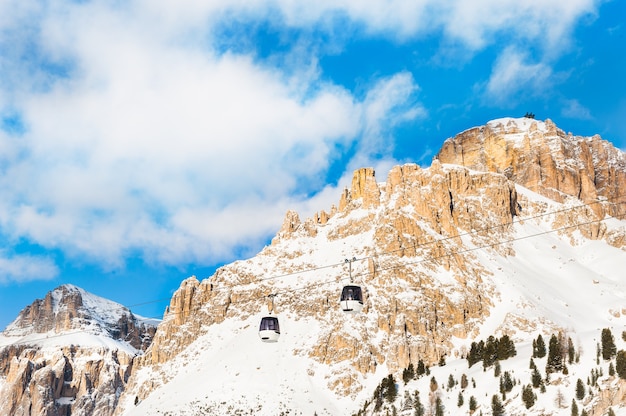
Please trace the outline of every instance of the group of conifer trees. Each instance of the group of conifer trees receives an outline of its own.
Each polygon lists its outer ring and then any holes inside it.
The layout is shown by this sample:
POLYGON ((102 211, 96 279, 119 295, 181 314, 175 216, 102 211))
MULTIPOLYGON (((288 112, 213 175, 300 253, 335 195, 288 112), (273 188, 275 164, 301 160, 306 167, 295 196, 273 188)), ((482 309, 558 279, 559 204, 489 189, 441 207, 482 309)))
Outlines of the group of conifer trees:
MULTIPOLYGON (((537 393, 546 393, 546 384, 550 384, 550 375, 558 373, 569 375, 568 366, 579 362, 580 356, 571 338, 561 333, 551 335, 547 346, 541 334, 533 341, 532 356, 530 360, 531 378, 530 383, 521 386, 521 399, 527 409, 533 408, 537 400, 537 393), (545 358, 545 378, 541 373, 534 360, 545 358)), ((509 371, 500 372, 500 361, 516 356, 516 350, 513 342, 506 334, 499 338, 491 336, 485 341, 472 342, 470 350, 465 357, 470 367, 482 360, 484 369, 494 365, 494 376, 500 377, 500 394, 493 394, 491 402, 491 411, 493 415, 504 415, 507 393, 512 391, 515 385, 519 383, 509 371)), ((451 414, 445 412, 438 383, 433 375, 430 381, 430 391, 426 405, 422 403, 418 390, 414 390, 412 394, 406 389, 400 399, 400 413, 405 414, 410 413, 415 416, 451 414)), ((601 341, 598 345, 596 357, 597 364, 608 364, 609 376, 617 376, 626 380, 626 351, 617 349, 611 330, 606 328, 601 331, 601 341)), ((378 414, 382 411, 393 416, 399 414, 395 402, 399 392, 394 376, 390 374, 382 380, 375 390, 372 401, 374 405, 368 412, 369 400, 357 415, 378 414)), ((576 383, 575 391, 570 408, 572 416, 588 416, 587 410, 582 405, 588 394, 594 394, 593 389, 599 389, 597 381, 603 374, 602 366, 592 370, 591 375, 587 380, 587 385, 579 378, 576 383)), ((401 373, 405 385, 411 381, 430 374, 430 368, 420 358, 416 368, 411 362, 401 373)), ((467 404, 463 395, 469 383, 467 376, 462 373, 457 403, 459 408, 467 404)), ((567 408, 565 395, 558 390, 557 397, 560 408, 567 408)), ((459 384, 450 374, 446 390, 451 391, 459 384)), ((468 403, 470 412, 477 410, 477 399, 471 395, 468 403)), ((607 415, 614 416, 614 411, 609 407, 607 415)), ((626 342, 626 330, 622 334, 622 339, 626 342)), ((441 359, 439 365, 444 366, 446 361, 441 359)), ((476 381, 472 379, 472 386, 476 388, 476 381)))

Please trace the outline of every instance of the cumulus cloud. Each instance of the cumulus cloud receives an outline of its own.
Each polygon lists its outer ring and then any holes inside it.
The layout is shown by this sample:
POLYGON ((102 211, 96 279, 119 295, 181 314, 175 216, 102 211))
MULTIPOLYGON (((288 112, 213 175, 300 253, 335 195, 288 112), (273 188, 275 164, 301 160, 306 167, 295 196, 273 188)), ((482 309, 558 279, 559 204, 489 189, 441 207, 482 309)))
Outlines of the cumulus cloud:
POLYGON ((34 280, 47 280, 55 277, 60 273, 53 260, 44 256, 18 255, 10 255, 0 250, 0 283, 15 282, 24 282, 34 280))
POLYGON ((551 67, 541 62, 529 62, 529 58, 527 54, 518 50, 513 47, 509 47, 498 58, 495 64, 485 89, 486 98, 491 101, 502 104, 516 100, 518 94, 529 95, 534 95, 539 94, 546 89, 550 87, 550 83, 553 77, 553 72, 551 67))
MULTIPOLYGON (((408 71, 378 78, 359 95, 331 83, 319 73, 314 52, 303 48, 287 68, 264 61, 253 53, 220 50, 213 29, 237 21, 270 21, 278 27, 314 28, 329 33, 343 29, 359 32, 361 36, 380 35, 401 40, 440 33, 477 51, 499 34, 536 41, 546 35, 550 46, 567 37, 571 22, 593 9, 592 1, 533 2, 533 7, 513 1, 485 0, 471 7, 465 2, 354 0, 305 2, 277 1, 204 2, 200 1, 52 2, 46 6, 33 1, 8 1, 0 2, 0 66, 3 70, 0 94, 1 131, 0 226, 4 235, 61 250, 72 258, 99 261, 106 267, 122 267, 125 257, 135 253, 154 263, 213 262, 229 257, 241 244, 256 244, 276 230, 287 208, 327 208, 336 196, 326 183, 329 167, 338 160, 345 161, 344 180, 358 167, 371 164, 384 171, 393 163, 391 134, 395 126, 427 116, 427 110, 417 101, 418 85, 408 71), (353 154, 338 154, 336 149, 353 149, 353 154)), ((552 71, 543 63, 532 63, 520 50, 510 49, 498 60, 486 90, 494 96, 511 95, 523 85, 549 79, 552 71)), ((48 260, 34 261, 43 276, 54 276, 54 265, 48 260)), ((14 257, 10 263, 29 277, 36 273, 19 266, 28 258, 14 257)))

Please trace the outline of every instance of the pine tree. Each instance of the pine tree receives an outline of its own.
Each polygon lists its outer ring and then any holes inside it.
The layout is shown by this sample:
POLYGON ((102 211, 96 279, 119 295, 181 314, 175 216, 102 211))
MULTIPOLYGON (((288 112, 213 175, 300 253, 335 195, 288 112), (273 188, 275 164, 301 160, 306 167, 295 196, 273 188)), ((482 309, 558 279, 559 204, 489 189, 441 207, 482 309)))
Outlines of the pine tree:
POLYGON ((387 378, 383 380, 384 386, 384 396, 387 401, 391 404, 396 399, 398 391, 393 374, 389 374, 387 378))
POLYGON ((541 334, 539 334, 537 338, 536 342, 533 342, 533 357, 536 358, 543 358, 546 354, 546 348, 545 343, 541 334))
POLYGON ((583 382, 580 378, 577 380, 576 389, 576 397, 578 400, 582 400, 585 396, 585 387, 583 382))
POLYGON ((506 370, 500 378, 500 392, 504 394, 504 393, 509 392, 513 389, 513 381, 509 372, 507 371, 506 370))
POLYGON ((476 410, 478 406, 476 398, 474 396, 470 396, 469 403, 469 410, 473 412, 474 411, 476 410))
POLYGON ((568 362, 570 365, 573 364, 576 358, 576 353, 574 345, 572 340, 571 337, 568 337, 568 362))
POLYGON ((487 368, 494 364, 496 360, 497 356, 497 349, 496 340, 494 336, 489 336, 487 341, 482 352, 483 368, 487 368))
POLYGON ((435 415, 436 416, 444 416, 444 413, 445 409, 442 403, 442 401, 440 397, 439 396, 436 398, 435 415))
POLYGON ((541 386, 543 382, 541 374, 540 374, 538 369, 535 367, 531 375, 531 381, 534 388, 537 388, 541 386))
POLYGON ((583 409, 580 415, 581 416, 588 416, 588 414, 586 410, 584 409, 583 409))
POLYGON ((616 347, 614 338, 609 328, 603 328, 601 337, 602 347, 602 358, 605 360, 609 360, 616 355, 616 347))
POLYGON ((571 412, 571 416, 579 416, 578 413, 578 407, 576 402, 575 399, 572 399, 571 412))
POLYGON ((409 363, 408 367, 407 368, 403 370, 402 379, 403 377, 404 384, 407 384, 408 382, 409 381, 415 377, 415 371, 414 367, 412 363, 409 363))
POLYGON ((413 404, 415 411, 415 416, 424 416, 425 412, 424 406, 422 404, 419 396, 419 392, 416 390, 414 393, 413 404))
POLYGON ((547 363, 546 364, 546 373, 551 373, 558 372, 562 371, 562 364, 561 345, 558 338, 553 334, 550 339, 549 346, 547 363))
POLYGON ((494 369, 494 377, 499 377, 501 373, 501 368, 500 363, 497 359, 495 362, 494 369))
POLYGON ((462 392, 459 392, 457 400, 457 406, 459 407, 463 406, 464 402, 464 398, 462 392))
POLYGON ((508 335, 504 335, 497 341, 497 356, 498 360, 503 360, 514 357, 516 355, 516 351, 514 343, 508 335))
POLYGON ((609 407, 608 411, 607 416, 616 416, 613 410, 611 410, 613 409, 609 407))
POLYGON ((416 374, 416 376, 419 377, 427 372, 426 371, 425 365, 422 359, 419 359, 416 374))
POLYGON ((448 389, 452 389, 455 385, 456 383, 452 374, 449 375, 449 376, 447 385, 448 389))
POLYGON ((617 352, 616 357, 616 361, 615 370, 619 377, 623 379, 626 379, 626 352, 625 350, 621 350, 617 352))
POLYGON ((608 372, 609 372, 609 376, 613 377, 615 374, 615 369, 613 365, 613 362, 610 362, 608 372))
POLYGON ((411 410, 414 408, 413 405, 413 400, 408 390, 404 390, 404 396, 402 402, 401 410, 402 412, 411 410))
POLYGON ((536 396, 531 385, 527 385, 523 387, 522 392, 522 399, 524 403, 526 408, 528 409, 533 406, 536 400, 536 396))
POLYGON ((504 407, 498 395, 493 395, 492 398, 492 412, 493 416, 503 416, 504 414, 504 407))

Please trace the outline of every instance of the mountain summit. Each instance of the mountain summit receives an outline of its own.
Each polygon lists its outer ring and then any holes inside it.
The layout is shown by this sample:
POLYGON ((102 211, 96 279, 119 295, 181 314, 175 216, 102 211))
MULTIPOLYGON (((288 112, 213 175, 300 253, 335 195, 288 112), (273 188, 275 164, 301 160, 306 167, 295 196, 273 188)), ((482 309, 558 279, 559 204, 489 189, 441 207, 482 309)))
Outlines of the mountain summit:
POLYGON ((133 368, 132 359, 148 347, 156 330, 156 321, 135 316, 124 306, 90 293, 74 285, 66 284, 55 289, 22 310, 18 316, 0 336, 0 415, 51 415, 89 414, 110 415, 114 410, 119 396, 133 368))

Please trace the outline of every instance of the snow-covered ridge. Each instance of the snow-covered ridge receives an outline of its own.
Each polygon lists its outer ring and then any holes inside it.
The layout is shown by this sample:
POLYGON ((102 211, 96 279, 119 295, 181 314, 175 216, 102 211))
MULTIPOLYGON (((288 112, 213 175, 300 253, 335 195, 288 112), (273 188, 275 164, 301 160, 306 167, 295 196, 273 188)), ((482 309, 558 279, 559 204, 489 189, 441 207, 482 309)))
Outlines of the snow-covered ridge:
POLYGON ((0 346, 15 343, 38 345, 85 345, 110 348, 126 348, 133 344, 131 349, 135 352, 143 344, 144 332, 149 328, 156 328, 159 321, 136 316, 126 307, 118 303, 91 293, 71 284, 64 284, 51 291, 42 299, 38 299, 22 310, 16 319, 0 334, 0 346))

